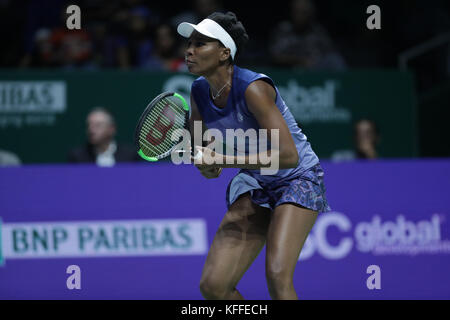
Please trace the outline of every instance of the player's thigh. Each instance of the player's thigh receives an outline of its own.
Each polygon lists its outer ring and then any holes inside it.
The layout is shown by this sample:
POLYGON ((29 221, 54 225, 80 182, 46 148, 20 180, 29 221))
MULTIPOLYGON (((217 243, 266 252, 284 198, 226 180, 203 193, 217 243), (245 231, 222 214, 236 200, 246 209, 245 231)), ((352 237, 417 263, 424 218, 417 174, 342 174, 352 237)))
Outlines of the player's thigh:
POLYGON ((266 266, 266 272, 269 277, 283 277, 288 279, 292 277, 302 248, 307 237, 317 218, 317 212, 311 210, 306 208, 291 204, 283 204, 275 208, 270 224, 267 237, 266 266))
POLYGON ((222 282, 222 284, 235 285, 246 271, 261 250, 265 243, 271 214, 271 210, 255 205, 251 200, 250 196, 247 192, 233 203, 225 215, 216 233, 205 263, 202 275, 202 281, 222 282))

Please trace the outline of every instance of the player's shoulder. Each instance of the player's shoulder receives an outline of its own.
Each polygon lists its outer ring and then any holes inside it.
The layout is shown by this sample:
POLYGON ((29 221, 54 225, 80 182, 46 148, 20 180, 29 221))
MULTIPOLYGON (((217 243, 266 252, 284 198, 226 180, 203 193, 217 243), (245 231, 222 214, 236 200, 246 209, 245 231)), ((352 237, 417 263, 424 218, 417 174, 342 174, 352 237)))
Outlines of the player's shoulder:
POLYGON ((252 70, 245 68, 239 67, 235 65, 234 67, 235 77, 237 80, 244 81, 248 81, 252 79, 253 78, 258 76, 258 73, 252 70))
POLYGON ((246 94, 245 93, 252 85, 255 86, 259 86, 259 83, 255 83, 259 80, 264 80, 264 82, 268 82, 270 85, 274 86, 273 82, 270 77, 262 73, 259 73, 248 69, 242 68, 237 68, 237 73, 235 78, 237 82, 237 86, 241 89, 242 93, 246 94))
POLYGON ((236 79, 240 82, 246 83, 247 85, 257 80, 265 78, 269 78, 270 79, 267 75, 249 69, 237 67, 235 69, 237 73, 236 75, 236 79))

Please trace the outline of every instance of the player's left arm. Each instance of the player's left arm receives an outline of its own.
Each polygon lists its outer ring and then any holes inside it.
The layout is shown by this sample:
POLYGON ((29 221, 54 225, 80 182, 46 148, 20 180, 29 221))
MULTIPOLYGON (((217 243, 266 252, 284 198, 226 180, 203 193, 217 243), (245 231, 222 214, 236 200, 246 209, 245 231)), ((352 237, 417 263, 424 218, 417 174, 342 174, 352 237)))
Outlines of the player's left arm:
MULTIPOLYGON (((273 87, 264 81, 258 80, 248 86, 245 93, 246 102, 250 112, 254 115, 261 129, 267 129, 267 139, 272 138, 272 130, 278 130, 278 149, 274 148, 275 143, 271 140, 272 149, 268 150, 264 157, 270 159, 269 163, 261 161, 262 157, 261 151, 259 154, 241 155, 236 156, 232 155, 218 155, 223 160, 219 163, 215 163, 211 165, 207 165, 203 162, 196 167, 205 167, 212 166, 226 168, 236 168, 257 169, 272 166, 272 161, 276 158, 278 169, 295 168, 298 164, 299 158, 297 150, 291 134, 288 128, 287 124, 275 103, 276 93, 273 87)), ((203 154, 203 159, 214 157, 214 152, 207 147, 197 147, 203 154)))
POLYGON ((279 159, 279 163, 280 169, 292 168, 298 165, 299 158, 297 149, 286 122, 275 103, 276 95, 275 89, 268 83, 262 80, 257 80, 249 85, 244 93, 249 111, 254 115, 261 129, 266 129, 268 138, 272 137, 272 130, 279 130, 279 150, 271 150, 272 153, 276 152, 279 159))

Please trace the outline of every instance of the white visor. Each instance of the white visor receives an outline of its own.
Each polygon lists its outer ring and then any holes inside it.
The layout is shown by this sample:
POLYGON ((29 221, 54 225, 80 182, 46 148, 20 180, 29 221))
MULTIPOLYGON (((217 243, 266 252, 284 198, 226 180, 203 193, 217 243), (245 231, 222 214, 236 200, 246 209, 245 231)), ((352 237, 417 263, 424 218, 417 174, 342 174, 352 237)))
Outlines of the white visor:
POLYGON ((234 59, 237 49, 234 41, 230 35, 216 22, 210 19, 205 19, 198 23, 197 25, 185 22, 179 24, 177 28, 178 33, 184 37, 189 38, 194 30, 208 37, 219 40, 225 47, 230 49, 232 58, 234 59))

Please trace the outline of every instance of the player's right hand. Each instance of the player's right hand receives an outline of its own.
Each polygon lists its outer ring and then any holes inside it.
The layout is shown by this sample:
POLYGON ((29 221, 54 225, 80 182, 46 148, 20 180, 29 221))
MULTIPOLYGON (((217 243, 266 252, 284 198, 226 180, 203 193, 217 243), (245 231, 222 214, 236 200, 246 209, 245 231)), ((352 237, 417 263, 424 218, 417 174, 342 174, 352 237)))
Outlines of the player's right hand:
POLYGON ((217 178, 220 176, 222 169, 223 168, 214 167, 204 168, 206 167, 199 168, 197 167, 203 176, 208 179, 212 179, 217 178))

